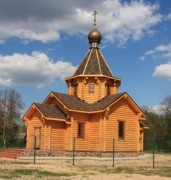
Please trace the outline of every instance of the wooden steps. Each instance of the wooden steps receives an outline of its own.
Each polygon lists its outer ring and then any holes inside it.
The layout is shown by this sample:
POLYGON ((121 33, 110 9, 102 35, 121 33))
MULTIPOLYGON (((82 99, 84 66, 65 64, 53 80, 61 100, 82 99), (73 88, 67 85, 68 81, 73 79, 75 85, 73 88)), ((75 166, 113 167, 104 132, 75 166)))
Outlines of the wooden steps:
POLYGON ((14 149, 11 148, 7 148, 9 149, 4 149, 0 150, 0 158, 4 157, 7 158, 16 159, 20 154, 24 152, 24 149, 18 149, 12 148, 14 149))

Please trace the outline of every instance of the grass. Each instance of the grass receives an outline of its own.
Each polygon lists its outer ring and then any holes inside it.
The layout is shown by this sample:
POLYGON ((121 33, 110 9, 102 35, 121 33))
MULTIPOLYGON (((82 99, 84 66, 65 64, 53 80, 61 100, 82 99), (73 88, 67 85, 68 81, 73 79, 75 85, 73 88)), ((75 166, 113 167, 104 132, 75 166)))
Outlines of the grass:
POLYGON ((88 166, 87 167, 85 166, 80 166, 79 169, 84 172, 89 171, 90 168, 93 173, 94 171, 99 172, 105 174, 116 174, 120 173, 133 174, 139 174, 148 176, 157 175, 163 177, 171 177, 171 167, 163 167, 155 169, 144 167, 125 167, 127 166, 121 167, 115 167, 115 168, 107 166, 90 166, 92 167, 88 166))
POLYGON ((2 160, 0 161, 0 165, 7 164, 17 164, 22 165, 20 164, 26 165, 31 163, 28 162, 21 162, 17 161, 19 162, 16 161, 12 161, 8 160, 10 161, 2 160))
POLYGON ((171 167, 164 167, 156 169, 146 169, 145 166, 142 170, 141 168, 139 173, 137 171, 137 175, 138 174, 150 175, 148 176, 155 175, 161 176, 165 177, 163 176, 167 177, 171 177, 171 167))
POLYGON ((118 167, 116 168, 112 170, 113 169, 108 169, 107 172, 104 168, 102 172, 105 173, 105 172, 108 173, 120 173, 135 174, 139 174, 151 176, 152 175, 156 175, 160 176, 171 177, 171 167, 165 167, 158 169, 149 169, 145 167, 137 168, 122 167, 118 167))
POLYGON ((29 175, 33 174, 40 177, 41 176, 56 176, 54 177, 59 176, 70 176, 74 174, 64 173, 55 173, 47 171, 42 171, 30 169, 17 169, 11 172, 12 175, 29 175))
MULTIPOLYGON (((163 177, 171 177, 171 167, 163 167, 155 169, 144 167, 121 167, 117 167, 103 166, 105 165, 99 166, 87 166, 83 165, 85 166, 77 166, 78 169, 81 174, 84 173, 84 177, 86 177, 89 175, 93 175, 99 172, 103 174, 117 174, 121 173, 132 174, 139 174, 148 176, 157 175, 163 177)), ((46 171, 39 170, 35 169, 17 169, 13 170, 1 170, 0 174, 0 178, 6 179, 19 178, 24 177, 31 176, 36 179, 36 178, 51 177, 59 178, 62 177, 68 178, 71 176, 76 176, 76 174, 72 173, 57 173, 46 171)))
MULTIPOLYGON (((165 156, 161 156, 158 160, 156 158, 156 166, 155 164, 156 169, 152 169, 152 159, 149 161, 149 159, 146 163, 139 165, 141 166, 131 166, 130 162, 125 163, 125 161, 119 161, 117 162, 115 167, 111 167, 111 162, 109 162, 110 164, 105 163, 105 164, 94 162, 97 164, 83 164, 82 161, 79 165, 79 162, 74 166, 73 167, 71 161, 68 160, 64 162, 60 163, 54 164, 54 168, 57 165, 57 168, 60 164, 60 168, 64 169, 65 167, 71 171, 67 172, 62 172, 58 171, 52 172, 46 171, 45 167, 43 171, 43 169, 41 165, 37 167, 28 166, 26 165, 31 163, 29 162, 11 161, 4 160, 0 160, 0 179, 10 179, 15 178, 24 179, 30 178, 30 177, 34 179, 40 179, 44 177, 46 179, 53 178, 58 179, 65 178, 66 180, 71 178, 72 175, 76 179, 78 174, 81 177, 87 178, 91 175, 95 177, 97 173, 104 174, 119 174, 123 173, 128 175, 129 176, 133 174, 139 174, 147 176, 154 176, 156 175, 162 177, 170 177, 171 179, 171 159, 166 152, 165 156), (10 163, 12 166, 11 170, 10 168, 10 163), (151 163, 150 165, 147 163, 149 162, 151 163), (162 158, 165 157, 164 159, 162 158)), ((138 161, 133 161, 134 163, 138 161)))
POLYGON ((67 173, 55 173, 47 171, 43 171, 31 169, 16 169, 12 171, 8 171, 8 173, 4 171, 3 173, 1 170, 0 177, 0 178, 9 179, 17 177, 29 176, 31 176, 29 175, 34 176, 34 178, 49 177, 60 177, 62 176, 67 177, 72 176, 75 174, 67 173))

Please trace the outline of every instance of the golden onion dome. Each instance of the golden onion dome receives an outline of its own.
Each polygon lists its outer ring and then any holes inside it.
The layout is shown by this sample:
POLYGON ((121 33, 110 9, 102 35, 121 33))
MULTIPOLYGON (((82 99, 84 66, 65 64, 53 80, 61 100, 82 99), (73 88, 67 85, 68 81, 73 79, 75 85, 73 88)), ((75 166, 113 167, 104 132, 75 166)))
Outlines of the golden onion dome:
POLYGON ((89 32, 88 37, 88 38, 90 44, 94 42, 98 43, 99 45, 102 37, 100 32, 95 28, 93 30, 89 32))

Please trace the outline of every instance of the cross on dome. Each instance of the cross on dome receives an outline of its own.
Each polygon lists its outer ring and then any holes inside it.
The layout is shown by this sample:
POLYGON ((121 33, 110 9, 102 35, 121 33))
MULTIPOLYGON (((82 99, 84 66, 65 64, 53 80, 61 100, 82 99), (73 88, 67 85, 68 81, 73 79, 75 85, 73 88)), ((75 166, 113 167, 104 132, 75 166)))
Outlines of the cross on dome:
POLYGON ((95 12, 91 15, 94 16, 94 30, 96 27, 96 15, 99 13, 97 11, 93 11, 95 12))
POLYGON ((102 36, 101 38, 101 33, 97 30, 96 25, 96 15, 99 13, 96 11, 95 10, 93 14, 92 14, 94 17, 94 21, 93 30, 89 32, 88 37, 89 42, 90 46, 90 48, 94 48, 92 47, 97 48, 98 48, 98 43, 99 45, 101 40, 102 36))

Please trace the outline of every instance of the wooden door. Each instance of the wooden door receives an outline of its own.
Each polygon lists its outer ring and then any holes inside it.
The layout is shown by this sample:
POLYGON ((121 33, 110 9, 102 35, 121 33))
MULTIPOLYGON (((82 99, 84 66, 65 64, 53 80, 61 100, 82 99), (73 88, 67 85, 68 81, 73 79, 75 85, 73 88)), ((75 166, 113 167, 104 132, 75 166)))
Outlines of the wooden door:
POLYGON ((36 145, 36 149, 40 149, 41 135, 41 128, 40 127, 36 127, 35 130, 35 135, 36 145))

